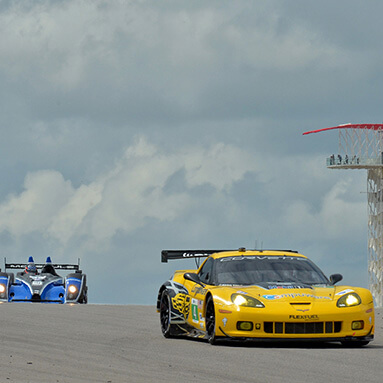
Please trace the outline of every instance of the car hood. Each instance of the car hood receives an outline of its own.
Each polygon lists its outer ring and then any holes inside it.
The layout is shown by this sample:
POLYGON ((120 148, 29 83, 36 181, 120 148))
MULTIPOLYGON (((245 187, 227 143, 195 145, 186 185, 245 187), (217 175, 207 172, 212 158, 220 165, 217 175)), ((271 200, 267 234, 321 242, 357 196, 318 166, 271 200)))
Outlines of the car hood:
POLYGON ((251 296, 259 299, 263 301, 294 302, 307 302, 305 303, 332 301, 347 293, 355 291, 352 287, 346 286, 338 286, 322 285, 318 286, 300 285, 292 283, 274 284, 269 284, 266 286, 259 285, 249 286, 233 286, 229 288, 230 294, 237 293, 251 296))

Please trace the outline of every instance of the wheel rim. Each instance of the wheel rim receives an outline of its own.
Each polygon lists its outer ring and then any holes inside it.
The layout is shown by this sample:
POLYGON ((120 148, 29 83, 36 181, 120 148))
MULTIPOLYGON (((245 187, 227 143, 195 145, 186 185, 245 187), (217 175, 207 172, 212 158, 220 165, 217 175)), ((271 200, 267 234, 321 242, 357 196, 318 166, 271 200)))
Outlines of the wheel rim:
POLYGON ((169 298, 167 294, 163 294, 162 298, 161 299, 160 313, 161 327, 163 333, 167 332, 169 328, 170 318, 170 309, 169 298))

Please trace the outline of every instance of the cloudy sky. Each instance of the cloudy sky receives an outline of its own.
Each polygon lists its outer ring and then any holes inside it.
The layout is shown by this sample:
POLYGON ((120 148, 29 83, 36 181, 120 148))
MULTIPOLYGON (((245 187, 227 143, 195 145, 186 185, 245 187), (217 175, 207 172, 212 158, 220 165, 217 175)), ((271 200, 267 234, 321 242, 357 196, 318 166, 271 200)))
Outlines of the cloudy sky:
POLYGON ((337 131, 305 136, 303 132, 350 122, 382 122, 383 60, 381 21, 382 1, 313 1, 309 0, 229 1, 99 1, 95 0, 41 1, 0 0, 0 256, 13 261, 22 261, 32 254, 37 262, 43 262, 48 254, 56 262, 76 262, 80 257, 82 268, 88 277, 90 303, 155 304, 158 286, 175 270, 193 267, 191 260, 160 264, 161 249, 195 249, 253 247, 296 249, 313 259, 327 275, 337 272, 343 273, 345 283, 368 287, 366 171, 327 170, 324 159, 338 149, 337 131))

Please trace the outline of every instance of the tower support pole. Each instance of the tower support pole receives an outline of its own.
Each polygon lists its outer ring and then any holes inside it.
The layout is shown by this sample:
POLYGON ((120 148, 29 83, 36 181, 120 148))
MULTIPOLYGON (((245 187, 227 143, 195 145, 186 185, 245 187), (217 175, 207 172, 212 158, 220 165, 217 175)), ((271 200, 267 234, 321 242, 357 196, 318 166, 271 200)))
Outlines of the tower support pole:
POLYGON ((368 262, 369 288, 373 295, 375 300, 375 305, 379 307, 383 307, 383 168, 377 168, 375 169, 368 169, 367 187, 368 203, 368 262))

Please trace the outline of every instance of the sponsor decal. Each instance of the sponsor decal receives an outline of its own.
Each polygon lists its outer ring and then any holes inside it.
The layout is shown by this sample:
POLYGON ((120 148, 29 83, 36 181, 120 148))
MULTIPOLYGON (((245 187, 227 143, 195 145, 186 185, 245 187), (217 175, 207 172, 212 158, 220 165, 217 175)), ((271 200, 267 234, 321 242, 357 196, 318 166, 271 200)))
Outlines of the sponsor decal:
POLYGON ((225 327, 226 327, 227 322, 227 318, 225 316, 222 320, 224 328, 225 327))
POLYGON ((196 285, 192 288, 191 292, 195 294, 200 294, 204 296, 205 294, 206 296, 207 291, 208 290, 202 287, 203 286, 196 285))
POLYGON ((182 293, 178 293, 173 299, 172 297, 172 304, 173 308, 180 312, 182 315, 183 313, 184 318, 187 319, 190 309, 190 296, 182 293))
POLYGON ((247 256, 240 255, 242 256, 227 257, 219 258, 220 263, 221 262, 240 261, 245 261, 249 259, 258 259, 262 261, 266 259, 270 259, 274 260, 276 259, 280 261, 300 261, 307 262, 307 258, 299 257, 288 257, 284 255, 280 256, 270 255, 271 256, 265 255, 245 255, 247 256))
POLYGON ((247 295, 248 293, 244 291, 239 290, 235 292, 238 294, 247 295))
POLYGON ((199 321, 198 308, 198 300, 193 298, 191 303, 192 321, 196 323, 200 322, 199 321))
POLYGON ((290 314, 289 319, 302 320, 319 320, 319 316, 317 315, 291 315, 290 314))
POLYGON ((344 290, 343 290, 335 294, 336 296, 343 295, 347 293, 354 292, 354 290, 350 289, 346 289, 344 290))
POLYGON ((276 260, 284 260, 303 261, 307 261, 307 259, 302 257, 298 257, 280 256, 235 256, 231 257, 224 257, 219 259, 220 262, 236 261, 251 260, 255 259, 262 260, 271 260, 269 259, 276 260))
POLYGON ((203 306, 203 301, 199 300, 198 301, 198 309, 201 310, 202 310, 203 306))
POLYGON ((331 298, 326 296, 317 296, 312 294, 300 293, 284 293, 286 294, 274 295, 263 295, 262 297, 269 300, 273 300, 285 298, 293 298, 300 297, 318 299, 322 299, 331 300, 331 298))
POLYGON ((270 289, 297 289, 304 288, 304 286, 298 285, 270 285, 267 287, 270 291, 270 289))
POLYGON ((263 295, 262 297, 268 300, 274 300, 281 299, 282 297, 282 295, 263 295))
POLYGON ((209 253, 185 253, 187 252, 183 253, 183 257, 185 258, 194 257, 206 257, 210 255, 209 253))
POLYGON ((29 278, 35 281, 42 281, 46 279, 46 276, 34 276, 30 275, 29 277, 31 277, 29 278))

